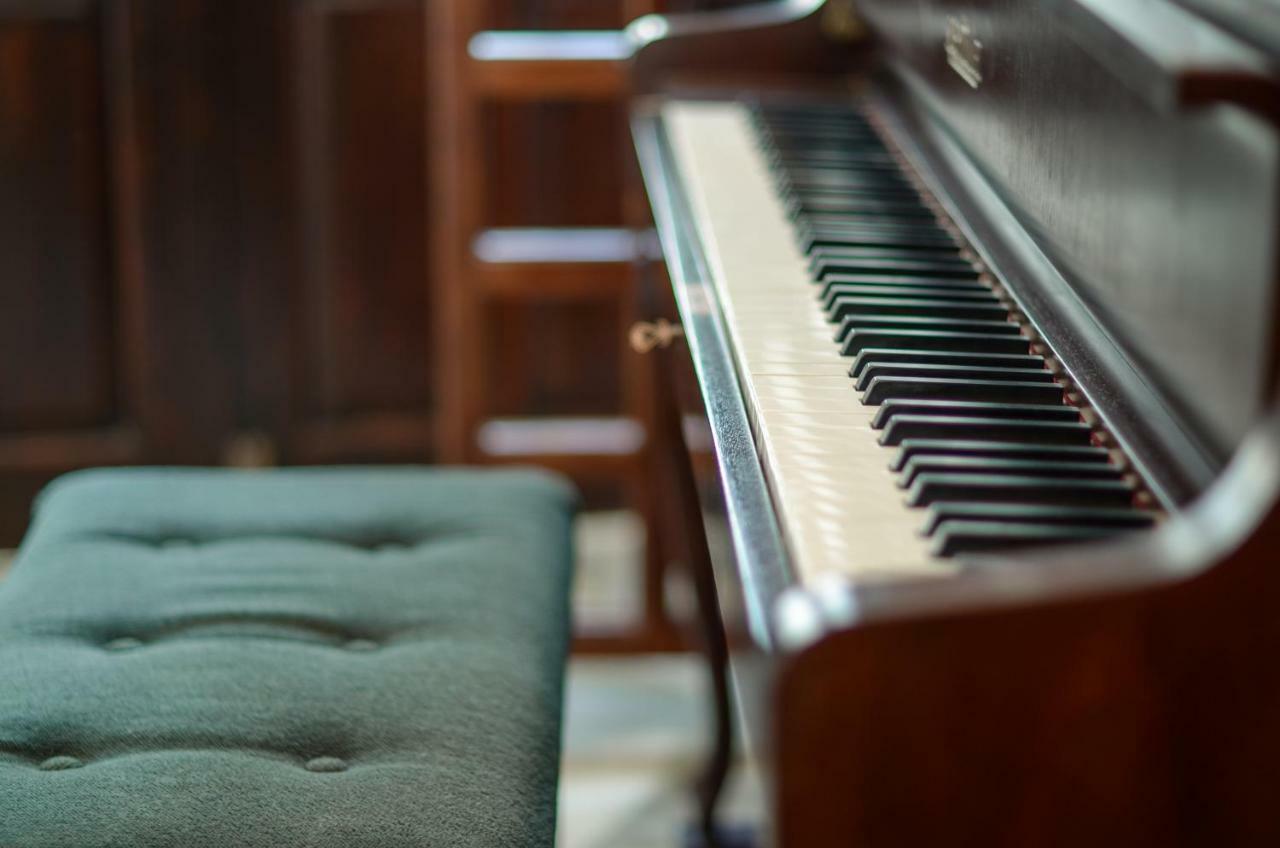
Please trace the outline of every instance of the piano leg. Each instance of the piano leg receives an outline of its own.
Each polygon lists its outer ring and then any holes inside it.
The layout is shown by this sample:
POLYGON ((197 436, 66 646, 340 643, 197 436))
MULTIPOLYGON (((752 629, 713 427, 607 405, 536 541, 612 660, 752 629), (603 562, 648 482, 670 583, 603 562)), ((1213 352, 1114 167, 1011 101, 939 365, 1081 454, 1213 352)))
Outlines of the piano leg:
MULTIPOLYGON (((730 698, 727 639, 720 611, 713 568, 706 537, 696 483, 668 367, 659 367, 655 376, 655 428, 661 450, 659 476, 666 482, 668 543, 685 564, 694 587, 698 611, 698 636, 711 686, 714 729, 712 745, 695 786, 699 817, 691 848, 737 848, 750 844, 741 834, 732 834, 717 823, 717 810, 733 757, 734 728, 730 698)), ((665 351, 656 361, 660 362, 670 356, 684 355, 684 351, 665 351)))

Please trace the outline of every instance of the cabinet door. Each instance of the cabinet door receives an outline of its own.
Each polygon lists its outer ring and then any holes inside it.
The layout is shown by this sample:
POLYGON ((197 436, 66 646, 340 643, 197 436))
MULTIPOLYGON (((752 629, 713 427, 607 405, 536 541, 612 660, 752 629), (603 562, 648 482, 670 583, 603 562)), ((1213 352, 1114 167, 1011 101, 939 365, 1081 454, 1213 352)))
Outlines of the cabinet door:
POLYGON ((427 270, 428 256, 424 54, 421 3, 416 0, 298 0, 289 18, 296 215, 297 232, 291 396, 285 458, 293 462, 427 460, 431 453, 431 321, 427 270))
POLYGON ((133 376, 136 366, 121 343, 122 324, 137 295, 125 270, 129 260, 114 245, 116 231, 129 226, 118 213, 127 190, 118 177, 114 153, 124 137, 120 99, 110 74, 110 25, 101 2, 56 2, 0 5, 0 546, 13 543, 22 529, 31 495, 50 476, 79 466, 136 462, 142 454, 133 376))

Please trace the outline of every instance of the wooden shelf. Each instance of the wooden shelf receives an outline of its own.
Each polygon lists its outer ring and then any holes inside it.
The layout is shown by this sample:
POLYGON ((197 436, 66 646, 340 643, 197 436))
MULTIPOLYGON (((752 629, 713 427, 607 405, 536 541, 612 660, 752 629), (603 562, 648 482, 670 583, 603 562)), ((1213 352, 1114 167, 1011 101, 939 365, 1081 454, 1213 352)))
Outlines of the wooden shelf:
POLYGON ((634 458, 642 455, 647 442, 646 429, 640 421, 623 417, 565 417, 549 418, 492 419, 482 423, 477 433, 477 446, 486 457, 503 459, 541 456, 611 458, 634 458))
POLYGON ((586 300, 615 299, 624 295, 633 287, 632 265, 640 258, 652 255, 657 246, 652 233, 610 228, 533 228, 529 229, 492 229, 483 231, 472 244, 481 283, 487 295, 513 300, 586 300))
POLYGON ((565 264, 588 263, 630 263, 642 258, 658 260, 662 257, 653 231, 638 231, 622 228, 566 228, 493 228, 482 231, 474 240, 472 247, 476 259, 488 263, 561 263, 565 264))
POLYGON ((542 30, 534 31, 490 30, 477 33, 468 41, 468 55, 474 60, 481 62, 522 62, 545 61, 570 62, 621 62, 629 60, 635 48, 624 30, 542 30))
MULTIPOLYGON (((645 212, 643 190, 632 173, 630 150, 619 150, 618 167, 627 173, 619 205, 629 228, 487 228, 485 200, 493 174, 483 143, 486 111, 496 102, 624 104, 630 90, 631 37, 622 31, 485 31, 485 2, 426 4, 426 38, 434 47, 431 56, 430 129, 434 145, 430 168, 437 203, 432 235, 433 276, 438 282, 433 308, 438 328, 436 345, 439 374, 437 437, 444 462, 537 465, 562 472, 589 487, 600 483, 617 484, 645 518, 647 534, 641 620, 619 624, 617 632, 588 632, 575 644, 578 650, 616 652, 677 649, 680 645, 660 592, 667 563, 659 537, 652 461, 650 363, 637 356, 621 356, 618 376, 622 411, 618 417, 485 418, 494 396, 486 363, 493 339, 487 306, 497 299, 522 305, 562 301, 599 303, 623 323, 639 319, 638 261, 659 255, 645 212)), ((624 0, 627 18, 653 13, 661 6, 656 0, 624 0)))
POLYGON ((567 61, 518 60, 497 62, 474 62, 469 69, 469 85, 478 96, 490 99, 539 101, 610 101, 624 95, 628 82, 626 66, 615 62, 577 60, 567 61))
POLYGON ((511 301, 589 301, 618 298, 626 293, 632 286, 630 271, 626 266, 611 264, 527 264, 510 263, 497 265, 479 265, 478 270, 480 282, 488 296, 511 301))
POLYGON ((35 434, 0 435, 0 464, 7 469, 24 473, 54 473, 80 467, 100 465, 122 465, 138 463, 143 455, 142 435, 134 428, 125 427, 98 431, 72 431, 35 434))
POLYGON ((623 93, 627 85, 627 63, 633 52, 632 44, 623 31, 484 31, 473 36, 468 43, 470 82, 476 92, 484 96, 507 99, 611 99, 623 93))

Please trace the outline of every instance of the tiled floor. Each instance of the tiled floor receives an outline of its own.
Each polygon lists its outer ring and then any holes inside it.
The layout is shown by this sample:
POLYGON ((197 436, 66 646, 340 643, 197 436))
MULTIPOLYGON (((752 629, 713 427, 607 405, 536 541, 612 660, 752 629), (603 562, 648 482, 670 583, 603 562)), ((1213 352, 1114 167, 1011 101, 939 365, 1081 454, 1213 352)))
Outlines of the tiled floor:
MULTIPOLYGON (((560 848, 668 848, 681 845, 681 835, 693 819, 690 785, 700 766, 710 732, 705 679, 697 657, 578 659, 571 664, 566 704, 566 734, 561 793, 560 848)), ((582 516, 577 535, 579 558, 574 604, 577 623, 616 622, 637 614, 636 596, 643 551, 643 525, 626 513, 599 513, 582 516)), ((757 783, 739 769, 725 799, 725 814, 731 823, 756 821, 760 804, 757 783)))
MULTIPOLYGON (((566 734, 560 799, 560 848, 671 848, 682 844, 682 834, 694 819, 690 783, 697 774, 708 736, 701 670, 695 659, 684 657, 618 659, 578 659, 571 664, 566 705, 566 734)), ((754 822, 759 808, 759 788, 744 769, 734 775, 724 804, 728 822, 754 822)))

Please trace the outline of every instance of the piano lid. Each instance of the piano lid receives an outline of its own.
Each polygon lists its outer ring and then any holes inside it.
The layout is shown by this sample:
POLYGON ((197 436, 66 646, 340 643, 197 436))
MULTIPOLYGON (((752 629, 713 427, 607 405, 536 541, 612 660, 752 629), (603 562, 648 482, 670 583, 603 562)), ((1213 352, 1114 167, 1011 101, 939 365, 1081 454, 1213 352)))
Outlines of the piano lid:
POLYGON ((1208 465, 1219 466, 1256 419, 1275 375, 1278 157, 1275 127, 1255 110, 1213 99, 1261 101, 1276 90, 1269 57, 1168 0, 856 0, 864 20, 878 36, 896 77, 974 163, 1091 314, 1203 450, 1208 465))

